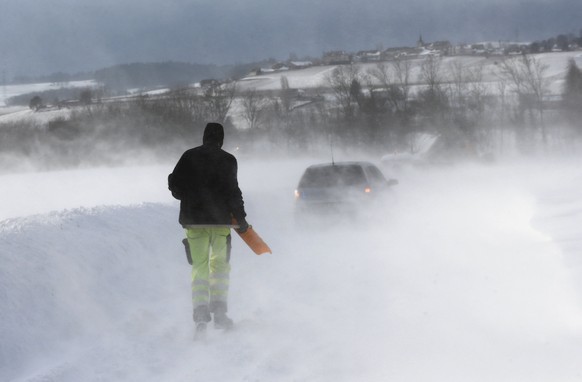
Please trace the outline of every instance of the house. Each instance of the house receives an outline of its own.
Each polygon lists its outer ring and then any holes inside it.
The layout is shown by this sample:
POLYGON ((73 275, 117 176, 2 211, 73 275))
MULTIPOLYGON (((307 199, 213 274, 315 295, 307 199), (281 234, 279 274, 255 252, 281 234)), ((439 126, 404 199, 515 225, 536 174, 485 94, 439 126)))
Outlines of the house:
POLYGON ((437 41, 426 45, 425 47, 430 50, 433 51, 437 52, 441 55, 450 55, 452 52, 452 46, 450 42, 448 41, 437 41))
POLYGON ((366 51, 361 51, 357 52, 356 57, 358 61, 363 62, 376 62, 381 61, 382 57, 381 51, 377 50, 368 50, 366 51))
POLYGON ((287 64, 282 62, 279 62, 271 66, 271 69, 278 71, 282 71, 289 70, 289 66, 287 64))
POLYGON ((443 40, 445 41, 438 41, 430 43, 425 43, 421 35, 420 34, 417 44, 417 49, 422 50, 427 50, 433 52, 433 54, 442 55, 450 55, 453 53, 453 49, 452 45, 449 41, 443 40))
POLYGON ((204 88, 215 87, 219 85, 220 83, 218 80, 214 79, 205 79, 200 81, 200 87, 204 88))
POLYGON ((324 65, 335 65, 352 64, 352 56, 344 51, 331 51, 329 52, 325 52, 322 59, 324 65))
POLYGON ((529 43, 507 43, 504 48, 504 54, 507 55, 518 55, 526 53, 528 53, 529 45, 529 43))
POLYGON ((400 58, 413 58, 417 57, 422 49, 410 47, 394 47, 386 49, 382 53, 382 60, 392 60, 400 58))
POLYGON ((463 55, 468 55, 473 54, 473 46, 474 45, 470 44, 463 43, 458 45, 452 50, 454 50, 454 54, 463 55))
POLYGON ((262 74, 263 73, 263 69, 259 67, 254 67, 256 68, 251 69, 249 73, 247 74, 250 76, 258 76, 262 74))
POLYGON ((487 50, 484 44, 480 43, 478 44, 472 44, 471 47, 472 54, 479 55, 483 55, 487 53, 487 50))
POLYGON ((310 61, 291 61, 288 63, 288 67, 291 69, 302 69, 307 68, 313 66, 313 63, 310 61))

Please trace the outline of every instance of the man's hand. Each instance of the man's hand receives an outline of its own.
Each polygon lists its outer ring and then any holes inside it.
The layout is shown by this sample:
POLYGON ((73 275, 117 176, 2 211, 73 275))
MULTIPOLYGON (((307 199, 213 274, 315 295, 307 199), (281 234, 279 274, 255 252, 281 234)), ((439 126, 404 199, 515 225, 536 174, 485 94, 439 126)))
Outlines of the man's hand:
POLYGON ((242 220, 244 221, 238 222, 239 227, 240 228, 236 229, 238 233, 244 233, 248 230, 249 226, 249 224, 245 221, 247 220, 242 220))

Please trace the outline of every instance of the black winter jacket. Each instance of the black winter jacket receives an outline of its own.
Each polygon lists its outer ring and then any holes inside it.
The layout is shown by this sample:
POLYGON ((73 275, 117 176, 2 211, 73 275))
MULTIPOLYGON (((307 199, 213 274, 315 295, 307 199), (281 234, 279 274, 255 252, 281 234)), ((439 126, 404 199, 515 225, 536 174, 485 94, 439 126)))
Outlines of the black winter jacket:
POLYGON ((237 182, 237 162, 234 156, 221 149, 224 133, 220 124, 208 124, 205 130, 203 145, 187 150, 182 156, 168 178, 168 184, 173 196, 181 201, 180 208, 179 222, 184 226, 189 225, 230 225, 232 217, 236 218, 241 227, 246 225, 244 205, 242 194, 237 182))

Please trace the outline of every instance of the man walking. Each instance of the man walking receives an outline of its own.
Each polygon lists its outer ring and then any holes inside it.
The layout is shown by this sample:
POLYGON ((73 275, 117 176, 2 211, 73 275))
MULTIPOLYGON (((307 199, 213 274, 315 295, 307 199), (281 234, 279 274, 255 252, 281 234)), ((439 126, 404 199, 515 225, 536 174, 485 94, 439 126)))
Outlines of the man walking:
POLYGON ((237 177, 237 162, 234 156, 223 150, 224 130, 220 123, 208 123, 204 132, 202 145, 188 150, 182 156, 168 178, 169 188, 175 198, 180 200, 179 223, 186 229, 186 236, 192 260, 192 288, 193 318, 196 325, 196 337, 204 336, 207 323, 214 319, 214 328, 227 329, 233 327, 233 322, 227 315, 227 303, 229 286, 231 238, 230 231, 233 216, 239 224, 238 232, 243 233, 248 229, 241 190, 239 189, 237 177))

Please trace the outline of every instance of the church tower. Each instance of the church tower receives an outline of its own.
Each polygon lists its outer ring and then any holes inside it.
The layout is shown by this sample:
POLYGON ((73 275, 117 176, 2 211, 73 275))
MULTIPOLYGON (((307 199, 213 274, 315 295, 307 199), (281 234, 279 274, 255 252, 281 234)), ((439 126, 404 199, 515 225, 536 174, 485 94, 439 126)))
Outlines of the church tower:
POLYGON ((425 44, 422 38, 422 33, 421 35, 420 33, 419 38, 417 42, 417 48, 424 48, 425 44))

